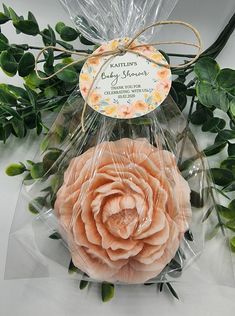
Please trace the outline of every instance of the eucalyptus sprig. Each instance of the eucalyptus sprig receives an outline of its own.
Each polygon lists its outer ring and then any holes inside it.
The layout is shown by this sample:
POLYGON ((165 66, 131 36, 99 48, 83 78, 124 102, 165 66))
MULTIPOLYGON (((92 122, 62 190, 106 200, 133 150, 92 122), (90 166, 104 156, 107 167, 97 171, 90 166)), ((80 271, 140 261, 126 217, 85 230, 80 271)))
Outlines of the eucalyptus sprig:
MULTIPOLYGON (((45 114, 60 109, 77 85, 82 63, 70 67, 51 80, 41 80, 37 77, 34 69, 35 65, 35 54, 45 46, 57 46, 71 50, 75 50, 73 46, 70 42, 79 39, 82 44, 89 45, 94 45, 86 39, 75 29, 60 22, 56 23, 55 30, 49 25, 43 29, 40 28, 34 15, 29 11, 26 17, 20 16, 11 8, 3 4, 3 12, 0 12, 0 24, 11 23, 17 34, 22 33, 31 36, 40 36, 42 43, 41 47, 34 46, 27 43, 17 44, 9 43, 8 39, 1 28, 0 35, 0 65, 3 72, 8 76, 12 77, 18 74, 23 79, 21 87, 8 84, 0 84, 0 141, 5 142, 11 134, 17 137, 22 138, 27 134, 28 130, 35 129, 37 134, 41 134, 43 130, 47 131, 43 118, 45 114)), ((37 62, 43 66, 40 72, 40 77, 45 77, 50 75, 61 67, 74 61, 69 53, 58 53, 52 50, 44 52, 44 58, 37 62)), ((90 52, 93 50, 84 50, 90 52)))

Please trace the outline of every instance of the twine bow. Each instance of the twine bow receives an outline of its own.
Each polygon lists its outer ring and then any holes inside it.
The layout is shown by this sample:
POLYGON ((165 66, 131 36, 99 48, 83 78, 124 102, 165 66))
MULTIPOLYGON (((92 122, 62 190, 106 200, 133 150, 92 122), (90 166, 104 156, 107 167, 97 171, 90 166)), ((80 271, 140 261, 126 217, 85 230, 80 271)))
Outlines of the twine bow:
POLYGON ((42 49, 39 53, 36 58, 35 65, 35 70, 37 75, 39 79, 44 80, 50 79, 54 77, 66 69, 81 62, 86 61, 91 58, 104 57, 109 56, 109 58, 104 62, 99 70, 96 75, 88 91, 84 104, 82 113, 81 118, 82 131, 85 132, 84 119, 86 109, 89 97, 95 83, 100 73, 106 64, 113 58, 119 55, 123 55, 128 52, 141 56, 153 63, 164 67, 181 69, 189 66, 193 64, 199 57, 201 53, 202 47, 202 43, 201 39, 200 34, 197 29, 190 24, 182 21, 160 21, 150 25, 142 30, 136 33, 136 35, 125 44, 123 44, 113 50, 97 53, 90 53, 71 51, 66 49, 60 48, 53 46, 47 46, 42 49), (145 46, 155 46, 164 45, 166 44, 173 44, 190 46, 194 47, 198 49, 197 53, 194 58, 188 62, 181 64, 176 65, 159 63, 145 55, 134 49, 145 46), (132 45, 137 38, 146 31, 151 28, 160 26, 163 25, 181 25, 191 30, 195 35, 197 40, 197 44, 193 43, 181 41, 161 41, 153 43, 147 43, 135 45, 132 45), (50 49, 82 57, 82 58, 74 61, 66 65, 49 76, 45 77, 41 77, 39 73, 37 65, 40 57, 43 53, 50 49))

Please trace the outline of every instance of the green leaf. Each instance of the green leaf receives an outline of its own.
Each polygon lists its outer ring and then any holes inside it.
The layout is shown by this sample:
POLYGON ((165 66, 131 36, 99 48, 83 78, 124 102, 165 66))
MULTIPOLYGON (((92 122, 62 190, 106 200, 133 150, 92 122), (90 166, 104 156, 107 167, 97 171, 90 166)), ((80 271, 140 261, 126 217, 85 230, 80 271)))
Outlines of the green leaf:
POLYGON ((228 155, 231 156, 235 156, 235 144, 233 144, 229 143, 228 148, 228 155))
POLYGON ((5 171, 8 176, 14 176, 19 175, 25 172, 26 171, 26 167, 22 164, 18 164, 15 163, 11 164, 7 167, 5 171))
POLYGON ((50 26, 49 24, 48 27, 48 28, 43 30, 41 33, 43 36, 43 41, 45 46, 56 46, 56 36, 54 31, 50 26))
POLYGON ((221 216, 226 219, 232 220, 230 219, 235 219, 235 207, 233 210, 229 208, 217 204, 216 207, 216 209, 220 215, 221 216))
POLYGON ((208 119, 202 126, 202 131, 205 132, 210 132, 214 133, 219 131, 223 129, 224 128, 226 124, 225 120, 222 119, 217 117, 215 117, 208 119))
POLYGON ((80 34, 79 37, 81 43, 85 45, 93 45, 95 44, 84 37, 84 36, 80 34))
POLYGON ((194 88, 189 88, 191 89, 187 89, 186 94, 188 96, 192 96, 190 97, 196 96, 196 89, 194 88))
POLYGON ((80 290, 82 290, 86 288, 88 286, 89 282, 85 280, 81 280, 79 286, 80 290))
POLYGON ((15 21, 13 24, 17 30, 18 30, 25 34, 30 35, 36 36, 40 32, 38 24, 36 22, 29 20, 18 20, 20 21, 15 21))
POLYGON ((22 120, 22 118, 16 110, 11 108, 11 107, 3 105, 1 105, 0 109, 5 112, 9 114, 9 116, 11 116, 19 120, 22 120))
MULTIPOLYGON (((77 73, 73 67, 68 67, 61 72, 56 75, 59 79, 65 82, 74 83, 76 83, 77 82, 79 78, 77 73)), ((55 72, 56 72, 61 69, 66 65, 62 64, 58 64, 53 68, 55 68, 55 72)))
POLYGON ((201 105, 196 111, 194 111, 190 117, 190 120, 192 124, 197 125, 201 125, 212 117, 213 117, 213 112, 207 108, 201 105))
POLYGON ((220 189, 217 187, 210 187, 213 189, 223 196, 224 197, 229 200, 231 200, 229 196, 223 191, 224 189, 225 188, 220 189))
POLYGON ((44 51, 44 55, 46 60, 45 66, 49 69, 50 68, 54 69, 52 67, 54 63, 54 54, 53 49, 48 49, 45 53, 44 51))
POLYGON ((54 240, 58 240, 62 238, 60 234, 57 232, 52 233, 49 237, 49 238, 54 240))
POLYGON ((43 163, 41 162, 39 163, 37 163, 33 165, 30 171, 31 175, 33 179, 37 179, 43 177, 43 176, 45 173, 43 166, 43 163))
POLYGON ((206 212, 203 217, 202 222, 206 221, 209 217, 213 211, 214 210, 214 206, 211 206, 206 212))
POLYGON ((37 135, 40 135, 43 129, 42 121, 41 117, 41 113, 39 111, 36 116, 36 129, 37 135))
POLYGON ((111 300, 114 296, 114 289, 115 291, 114 285, 109 283, 103 282, 101 286, 102 301, 105 302, 107 302, 111 300))
POLYGON ((225 186, 227 185, 234 180, 234 178, 233 174, 230 170, 217 168, 211 168, 210 171, 212 178, 214 183, 220 186, 225 186))
POLYGON ((25 127, 24 122, 23 120, 19 120, 15 118, 14 118, 10 120, 11 123, 16 136, 20 138, 23 138, 25 135, 25 127))
POLYGON ((64 181, 64 176, 60 174, 56 174, 51 180, 51 188, 54 193, 58 193, 57 192, 62 185, 64 181))
POLYGON ((184 234, 184 236, 187 240, 192 241, 194 240, 192 232, 189 230, 187 230, 184 234))
POLYGON ((55 27, 56 32, 59 34, 61 34, 62 29, 66 26, 63 22, 58 22, 55 27))
POLYGON ((67 42, 76 40, 78 38, 79 34, 76 30, 68 26, 65 26, 60 29, 60 33, 61 39, 67 42))
POLYGON ((173 296, 178 300, 179 300, 179 297, 176 292, 172 286, 169 282, 166 282, 166 285, 173 296))
POLYGON ((183 83, 177 81, 173 81, 172 83, 172 87, 177 95, 177 100, 176 102, 180 109, 183 110, 185 107, 187 103, 187 98, 186 94, 187 88, 183 83))
POLYGON ((230 241, 230 247, 233 253, 234 251, 235 253, 235 236, 231 238, 230 241))
POLYGON ((73 274, 71 273, 75 273, 79 270, 78 269, 73 263, 72 259, 71 259, 68 270, 68 273, 73 274))
POLYGON ((68 50, 73 51, 74 49, 73 45, 70 44, 63 41, 57 40, 57 43, 63 47, 64 48, 68 50))
POLYGON ((207 57, 203 58, 200 58, 196 63, 194 68, 195 74, 196 74, 200 81, 205 81, 209 83, 214 82, 220 70, 219 66, 215 60, 211 58, 207 57))
POLYGON ((191 166, 194 161, 193 159, 188 159, 186 160, 182 163, 180 164, 182 165, 178 166, 180 171, 182 171, 186 170, 191 167, 191 166))
POLYGON ((58 95, 58 90, 54 87, 50 87, 50 86, 48 87, 44 90, 44 94, 46 98, 52 98, 58 95))
POLYGON ((195 207, 199 208, 203 207, 204 203, 202 194, 199 193, 193 190, 191 190, 190 197, 191 205, 195 207))
POLYGON ((3 6, 4 14, 9 17, 10 17, 10 13, 6 5, 3 3, 2 6, 3 6))
POLYGON ((159 49, 159 51, 164 57, 168 64, 170 64, 170 59, 166 52, 163 51, 159 49))
POLYGON ((36 109, 37 94, 36 92, 31 89, 31 88, 26 85, 24 85, 25 88, 27 92, 30 102, 34 109, 35 107, 36 109))
POLYGON ((222 69, 218 75, 216 80, 218 85, 222 88, 229 91, 229 90, 234 89, 235 85, 235 70, 230 69, 228 68, 224 68, 226 69, 222 69))
POLYGON ((235 181, 232 182, 228 185, 223 188, 223 191, 228 192, 230 192, 235 191, 235 181))
POLYGON ((14 76, 15 75, 17 71, 18 65, 14 57, 7 52, 8 51, 3 51, 0 56, 0 64, 2 68, 6 73, 14 76))
POLYGON ((7 85, 7 88, 11 93, 12 94, 18 99, 21 98, 27 101, 29 100, 27 92, 23 89, 23 88, 11 85, 7 85))
POLYGON ((43 208, 46 204, 46 198, 44 197, 38 197, 36 198, 29 203, 28 208, 30 212, 34 214, 38 214, 43 208))
POLYGON ((209 83, 205 82, 202 81, 197 84, 197 88, 196 88, 199 101, 204 105, 208 107, 210 107, 214 106, 224 111, 226 113, 229 108, 230 104, 230 100, 231 101, 229 96, 225 91, 218 87, 215 87, 209 83))
POLYGON ((228 206, 229 209, 233 212, 235 212, 235 199, 233 200, 232 200, 228 206))
POLYGON ((45 171, 46 169, 46 171, 50 169, 58 158, 59 158, 62 152, 60 152, 62 151, 58 149, 54 149, 52 150, 51 150, 44 155, 43 160, 43 167, 45 171))
POLYGON ((45 136, 42 141, 40 145, 40 148, 42 152, 46 151, 50 143, 50 140, 48 136, 45 136))
POLYGON ((235 157, 228 157, 228 158, 222 161, 220 165, 221 169, 222 168, 228 169, 235 173, 235 157))
POLYGON ((0 140, 4 142, 4 144, 12 132, 12 127, 10 123, 8 121, 6 124, 0 125, 0 140))
POLYGON ((13 45, 10 46, 8 50, 8 53, 14 57, 17 63, 18 63, 24 54, 24 50, 21 48, 20 48, 13 44, 13 45))
POLYGON ((233 98, 230 102, 230 111, 233 117, 235 118, 235 98, 233 98))
POLYGON ((18 70, 19 76, 24 77, 28 76, 34 69, 35 67, 35 59, 33 54, 29 52, 28 52, 24 54, 20 60, 18 67, 18 70))
POLYGON ((63 58, 62 63, 65 64, 70 64, 75 61, 74 60, 72 57, 65 57, 67 58, 63 58))
POLYGON ((10 6, 8 9, 8 10, 10 17, 13 21, 14 22, 16 22, 20 20, 20 18, 16 13, 10 6))
MULTIPOLYGON (((48 82, 45 80, 46 81, 39 79, 35 71, 34 71, 32 72, 27 76, 25 77, 24 78, 26 85, 32 89, 34 89, 40 87, 42 85, 44 85, 48 82)), ((40 71, 38 72, 41 78, 46 77, 46 74, 44 72, 40 71)))
POLYGON ((220 131, 215 139, 215 143, 220 142, 226 140, 226 141, 228 140, 235 139, 235 130, 229 130, 225 129, 225 130, 220 131))
POLYGON ((224 225, 227 227, 227 228, 234 232, 235 232, 235 220, 234 219, 229 221, 224 225))
POLYGON ((28 14, 28 20, 32 21, 36 23, 37 23, 37 21, 35 17, 31 11, 29 11, 28 14))
POLYGON ((227 142, 225 141, 221 141, 223 142, 219 142, 209 146, 203 150, 203 153, 207 156, 211 156, 216 154, 222 151, 227 144, 227 142))
POLYGON ((0 52, 1 52, 8 49, 9 47, 8 43, 8 39, 1 33, 0 34, 0 52))
MULTIPOLYGON (((0 91, 0 103, 3 104, 7 105, 8 106, 16 106, 17 103, 16 98, 13 94, 7 91, 7 87, 6 89, 4 89, 1 84, 0 91)), ((0 108, 1 110, 1 105, 0 108)))

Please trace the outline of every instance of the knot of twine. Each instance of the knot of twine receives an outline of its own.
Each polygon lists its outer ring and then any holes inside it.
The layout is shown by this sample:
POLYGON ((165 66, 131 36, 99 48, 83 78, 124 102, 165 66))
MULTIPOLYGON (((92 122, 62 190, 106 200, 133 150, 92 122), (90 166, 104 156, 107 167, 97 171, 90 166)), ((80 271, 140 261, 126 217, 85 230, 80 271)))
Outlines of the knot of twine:
POLYGON ((193 64, 199 57, 201 53, 202 47, 202 43, 201 39, 200 34, 197 29, 190 24, 182 21, 159 21, 148 26, 142 30, 136 33, 136 35, 125 44, 123 44, 113 50, 97 53, 89 53, 73 51, 53 46, 47 46, 42 49, 39 53, 36 58, 35 65, 35 71, 39 79, 43 80, 47 80, 53 78, 66 69, 81 62, 87 61, 89 58, 104 57, 109 56, 109 58, 104 62, 99 70, 96 74, 86 96, 81 117, 81 121, 82 131, 85 132, 84 119, 86 109, 88 101, 90 94, 99 75, 102 70, 107 63, 113 58, 119 55, 123 55, 128 52, 141 56, 153 63, 167 68, 175 68, 180 69, 185 68, 193 64), (174 44, 181 45, 190 46, 194 47, 198 49, 197 54, 189 61, 183 64, 174 65, 170 64, 165 64, 157 62, 149 57, 135 50, 137 48, 147 46, 155 46, 164 45, 167 44, 174 44), (161 41, 153 43, 146 43, 142 44, 132 45, 135 40, 146 31, 151 28, 160 26, 163 25, 181 25, 191 30, 195 34, 197 41, 196 45, 195 43, 180 41, 161 41), (38 69, 38 63, 39 59, 44 52, 51 49, 57 51, 79 56, 84 58, 82 58, 74 61, 66 65, 55 72, 52 75, 45 77, 40 76, 38 69))

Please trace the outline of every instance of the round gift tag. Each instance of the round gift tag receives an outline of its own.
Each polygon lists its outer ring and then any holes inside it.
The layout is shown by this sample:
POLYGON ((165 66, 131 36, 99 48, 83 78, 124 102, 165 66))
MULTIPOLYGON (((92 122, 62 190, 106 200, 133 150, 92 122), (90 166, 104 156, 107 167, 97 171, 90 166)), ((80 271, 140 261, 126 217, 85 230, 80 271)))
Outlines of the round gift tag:
MULTIPOLYGON (((80 74, 80 90, 83 97, 92 108, 102 114, 111 117, 124 119, 125 118, 133 118, 142 116, 156 109, 165 99, 169 93, 171 86, 171 72, 163 55, 152 46, 143 46, 132 49, 140 54, 128 52, 115 56, 90 57, 84 65, 80 74)), ((127 42, 131 39, 125 38, 123 39, 113 40, 100 46, 94 53, 101 53, 114 50, 127 42)), ((136 40, 129 48, 140 45, 136 40)))

